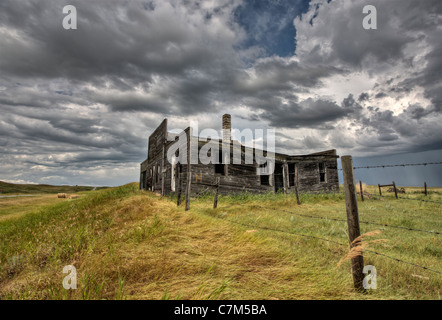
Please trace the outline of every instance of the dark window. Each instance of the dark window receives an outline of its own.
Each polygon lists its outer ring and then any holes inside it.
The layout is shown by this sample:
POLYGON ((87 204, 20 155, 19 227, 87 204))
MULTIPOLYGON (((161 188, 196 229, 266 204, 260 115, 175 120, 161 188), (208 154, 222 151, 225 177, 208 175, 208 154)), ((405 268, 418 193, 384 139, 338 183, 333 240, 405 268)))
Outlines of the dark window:
POLYGON ((225 175, 225 164, 223 164, 222 152, 221 149, 218 153, 218 162, 219 163, 215 164, 215 173, 218 174, 225 175))
POLYGON ((260 177, 260 181, 261 185, 265 186, 269 186, 270 185, 269 182, 269 176, 267 175, 261 175, 260 177))
MULTIPOLYGON (((260 175, 260 184, 263 186, 269 186, 270 184, 269 175, 260 175)), ((262 168, 266 168, 267 167, 267 163, 263 164, 262 164, 258 167, 262 168)))
POLYGON ((326 168, 325 163, 319 163, 319 174, 320 182, 326 182, 326 168))
POLYGON ((291 186, 295 186, 295 181, 296 177, 295 176, 296 164, 292 163, 290 164, 288 164, 289 176, 289 185, 291 186))

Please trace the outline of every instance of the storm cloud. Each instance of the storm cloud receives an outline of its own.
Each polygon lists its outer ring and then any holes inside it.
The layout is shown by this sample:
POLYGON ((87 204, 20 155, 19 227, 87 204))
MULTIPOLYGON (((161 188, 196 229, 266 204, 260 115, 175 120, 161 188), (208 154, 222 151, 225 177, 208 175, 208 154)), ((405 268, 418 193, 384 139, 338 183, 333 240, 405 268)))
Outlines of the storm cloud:
POLYGON ((147 136, 167 117, 171 128, 185 128, 190 120, 199 120, 201 127, 219 129, 221 113, 232 113, 233 126, 238 128, 277 127, 278 133, 277 149, 294 155, 336 148, 339 154, 348 153, 357 156, 387 155, 441 150, 442 66, 442 4, 439 0, 415 1, 409 0, 371 1, 378 11, 378 30, 365 30, 362 26, 364 1, 301 0, 297 1, 205 0, 130 1, 112 0, 70 1, 78 10, 78 30, 64 30, 62 26, 64 3, 56 0, 22 1, 5 0, 0 3, 0 154, 0 180, 23 182, 115 185, 138 180, 139 163, 147 156, 147 136))

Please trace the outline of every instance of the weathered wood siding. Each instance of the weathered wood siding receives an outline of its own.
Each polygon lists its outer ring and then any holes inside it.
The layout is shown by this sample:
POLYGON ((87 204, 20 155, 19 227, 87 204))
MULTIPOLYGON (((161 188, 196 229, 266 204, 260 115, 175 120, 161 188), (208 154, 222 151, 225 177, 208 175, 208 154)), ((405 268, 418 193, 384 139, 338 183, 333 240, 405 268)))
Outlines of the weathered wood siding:
MULTIPOLYGON (((319 158, 315 161, 310 161, 300 162, 296 163, 298 170, 297 182, 298 184, 298 191, 302 193, 333 192, 339 192, 339 181, 337 165, 337 160, 332 158, 332 160, 324 158, 324 159, 319 158), (320 182, 319 163, 325 163, 325 182, 320 182)), ((294 185, 289 187, 290 192, 295 192, 294 185)))
MULTIPOLYGON (((302 193, 317 192, 339 192, 339 183, 336 151, 332 150, 318 154, 303 156, 290 156, 278 154, 276 158, 276 163, 278 167, 278 172, 269 176, 269 185, 261 185, 261 177, 256 175, 257 164, 233 164, 233 152, 231 152, 230 163, 227 167, 227 175, 216 173, 214 164, 205 165, 201 163, 191 165, 191 176, 192 182, 191 191, 193 195, 215 190, 216 177, 220 177, 219 194, 237 193, 246 191, 252 193, 264 193, 281 190, 283 184, 282 167, 289 165, 292 171, 286 170, 286 182, 287 192, 295 192, 295 188, 289 176, 293 174, 298 187, 298 191, 302 193), (320 182, 320 163, 324 163, 325 173, 325 181, 320 182), (292 172, 295 167, 297 174, 292 172)), ((140 177, 140 188, 160 192, 162 188, 162 177, 164 177, 165 194, 172 192, 172 165, 167 159, 167 151, 176 141, 167 141, 167 118, 162 123, 149 138, 148 159, 141 164, 140 177)), ((187 165, 182 163, 180 179, 176 179, 175 190, 178 190, 178 182, 181 182, 181 190, 185 190, 187 175, 187 165)), ((242 163, 245 162, 243 147, 242 158, 242 163)), ((201 149, 202 144, 198 144, 198 153, 201 149)))

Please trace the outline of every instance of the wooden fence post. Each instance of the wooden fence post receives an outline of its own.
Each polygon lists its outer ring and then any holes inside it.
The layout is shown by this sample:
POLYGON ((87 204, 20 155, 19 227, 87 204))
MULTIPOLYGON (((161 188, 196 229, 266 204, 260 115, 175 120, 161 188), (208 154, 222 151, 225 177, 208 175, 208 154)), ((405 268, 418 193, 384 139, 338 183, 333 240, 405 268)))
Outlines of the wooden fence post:
MULTIPOLYGON (((343 171, 345 196, 346 202, 347 220, 349 236, 350 248, 354 248, 357 244, 353 243, 356 238, 360 237, 360 232, 358 212, 357 200, 353 169, 353 162, 351 156, 344 156, 341 158, 343 171)), ((351 259, 353 280, 355 289, 359 291, 363 291, 363 281, 364 277, 363 270, 364 266, 362 252, 361 254, 351 259)))
POLYGON ((191 177, 190 164, 188 164, 187 176, 186 181, 186 188, 185 192, 186 196, 185 210, 186 211, 190 210, 190 202, 191 184, 191 177))
POLYGON ((301 203, 299 198, 298 189, 298 166, 296 163, 295 168, 295 176, 294 178, 295 182, 294 180, 295 193, 297 201, 297 204, 300 205, 301 203))
POLYGON ((424 182, 424 193, 426 197, 428 193, 427 192, 427 184, 428 183, 424 182))
POLYGON ((182 183, 181 176, 182 175, 181 171, 181 164, 180 164, 178 165, 177 166, 177 206, 180 206, 181 202, 182 187, 182 183))
POLYGON ((397 190, 396 186, 394 181, 392 182, 395 194, 396 199, 398 199, 397 190))
POLYGON ((187 171, 186 192, 186 200, 185 211, 191 210, 190 209, 190 203, 191 183, 191 142, 192 128, 189 127, 186 133, 187 133, 187 171))
POLYGON ((362 203, 364 200, 364 198, 362 186, 362 181, 358 182, 360 183, 360 186, 361 198, 362 203))
POLYGON ((381 187, 380 184, 378 184, 380 197, 382 197, 381 187))
POLYGON ((219 186, 220 182, 220 178, 218 176, 216 179, 216 186, 214 198, 214 203, 213 208, 215 209, 217 208, 218 198, 219 186))
POLYGON ((165 166, 165 142, 163 142, 162 151, 162 155, 161 172, 161 197, 164 197, 165 193, 165 175, 166 171, 165 166))
POLYGON ((283 166, 283 186, 284 194, 287 194, 287 170, 288 172, 287 167, 287 163, 284 163, 283 166))

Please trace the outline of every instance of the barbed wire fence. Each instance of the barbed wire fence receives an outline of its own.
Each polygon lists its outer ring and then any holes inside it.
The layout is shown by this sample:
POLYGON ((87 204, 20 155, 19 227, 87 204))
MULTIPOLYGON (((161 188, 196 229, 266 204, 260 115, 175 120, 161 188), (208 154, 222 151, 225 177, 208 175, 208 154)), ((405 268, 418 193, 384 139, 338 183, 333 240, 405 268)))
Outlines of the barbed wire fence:
MULTIPOLYGON (((269 226, 265 226, 237 221, 216 215, 211 216, 228 222, 234 224, 246 227, 274 232, 278 232, 326 242, 341 246, 349 247, 349 245, 341 242, 314 235, 310 235, 291 231, 283 230, 269 226)), ((441 236, 442 232, 433 230, 426 230, 391 224, 369 221, 358 220, 358 229, 360 224, 376 226, 387 228, 391 228, 399 230, 431 234, 437 236, 441 236)), ((319 216, 304 214, 288 210, 266 206, 252 205, 255 207, 264 210, 272 210, 277 212, 286 213, 304 218, 329 221, 342 222, 349 224, 349 220, 336 218, 319 216)), ((442 272, 420 264, 414 263, 388 255, 384 253, 364 248, 361 253, 364 252, 380 256, 401 263, 405 264, 431 272, 442 276, 442 272)), ((352 167, 353 170, 389 168, 398 167, 409 167, 438 165, 442 164, 442 162, 425 162, 423 163, 413 163, 393 164, 366 166, 356 166, 352 167)), ((442 204, 442 202, 398 196, 396 192, 396 197, 387 195, 366 194, 369 196, 381 200, 384 198, 417 201, 434 204, 442 204)), ((218 209, 218 195, 220 187, 220 180, 218 177, 215 182, 206 186, 214 191, 214 209, 218 209)), ((238 203, 234 203, 230 205, 219 207, 219 210, 224 210, 235 207, 246 207, 250 209, 250 205, 238 203)), ((185 180, 189 177, 188 172, 183 172, 176 175, 181 180, 185 180)), ((180 205, 181 192, 184 187, 180 186, 178 192, 178 200, 177 204, 180 205)), ((242 175, 242 177, 255 177, 260 178, 255 174, 253 175, 242 175)), ((284 176, 284 173, 273 173, 274 176, 284 176)), ((362 198, 364 193, 361 186, 360 191, 362 198)), ((190 197, 190 192, 185 198, 190 197)), ((357 270, 357 272, 362 273, 362 270, 357 270)), ((396 187, 393 181, 394 189, 396 187)), ((355 274, 355 270, 353 270, 353 275, 355 274)), ((298 205, 300 203, 298 198, 298 205)), ((343 171, 343 169, 338 170, 343 171)))
MULTIPOLYGON (((341 246, 348 247, 348 244, 343 243, 325 238, 316 236, 303 234, 291 231, 283 230, 275 228, 265 226, 261 226, 254 224, 250 224, 232 220, 224 218, 217 216, 213 216, 218 219, 219 219, 235 224, 250 228, 265 230, 270 231, 279 232, 298 236, 322 241, 335 244, 341 246)), ((420 265, 413 263, 397 258, 372 250, 365 249, 362 251, 372 253, 378 255, 383 256, 392 260, 410 265, 438 274, 442 275, 442 272, 420 265)), ((227 207, 223 207, 222 209, 226 209, 227 207)), ((232 207, 235 205, 233 205, 228 207, 232 207)), ((334 220, 333 218, 328 220, 334 220)), ((240 205, 241 204, 235 204, 240 205)))
MULTIPOLYGON (((364 169, 369 169, 384 168, 401 167, 420 166, 437 165, 441 165, 442 163, 442 162, 424 162, 426 163, 403 164, 391 164, 381 165, 367 166, 363 166, 353 167, 353 170, 364 169)), ((342 167, 338 170, 342 171, 342 167)))
MULTIPOLYGON (((429 203, 440 204, 438 205, 442 204, 442 202, 435 201, 429 200, 420 199, 410 198, 398 196, 398 199, 405 200, 417 201, 429 203)), ((378 199, 387 198, 393 199, 395 198, 394 196, 386 195, 378 196, 380 195, 371 194, 367 194, 370 196, 378 199)))
MULTIPOLYGON (((401 168, 410 167, 424 166, 437 165, 442 165, 442 162, 424 162, 422 163, 411 163, 391 164, 379 165, 357 166, 353 167, 353 170, 372 169, 381 169, 390 168, 403 167, 401 168)), ((404 197, 397 195, 397 188, 394 181, 392 185, 384 185, 387 186, 393 186, 395 194, 396 199, 416 201, 438 204, 442 204, 442 202, 438 201, 419 199, 407 197, 404 197)), ((369 196, 379 198, 388 198, 391 196, 382 195, 378 196, 373 194, 366 194, 369 196)), ((427 184, 428 183, 424 182, 424 194, 427 195, 427 184)), ((363 192, 364 191, 360 190, 361 196, 363 200, 363 192)), ((379 189, 384 186, 378 184, 379 189)), ((342 168, 340 168, 339 171, 342 171, 342 168)))

